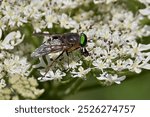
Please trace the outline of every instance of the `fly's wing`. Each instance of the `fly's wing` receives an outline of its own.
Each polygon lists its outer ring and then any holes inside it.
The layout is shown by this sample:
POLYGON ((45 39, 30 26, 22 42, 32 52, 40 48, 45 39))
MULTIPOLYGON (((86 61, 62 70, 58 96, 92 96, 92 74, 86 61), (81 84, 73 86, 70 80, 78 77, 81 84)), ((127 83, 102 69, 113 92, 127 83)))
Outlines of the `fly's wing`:
POLYGON ((40 47, 35 50, 31 55, 31 57, 38 57, 49 54, 51 51, 50 45, 48 45, 45 43, 43 43, 40 47))
POLYGON ((50 53, 54 53, 62 51, 66 49, 67 47, 67 46, 63 41, 61 37, 57 37, 56 39, 56 35, 55 37, 53 37, 44 42, 44 43, 31 54, 31 57, 38 57, 49 54, 50 53))

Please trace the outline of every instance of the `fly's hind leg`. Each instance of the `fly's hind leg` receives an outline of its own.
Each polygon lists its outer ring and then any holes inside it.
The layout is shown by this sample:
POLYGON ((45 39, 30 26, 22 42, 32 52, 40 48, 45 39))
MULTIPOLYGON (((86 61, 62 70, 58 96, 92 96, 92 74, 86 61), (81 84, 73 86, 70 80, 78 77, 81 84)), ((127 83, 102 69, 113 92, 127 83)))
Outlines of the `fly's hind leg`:
POLYGON ((41 79, 46 76, 47 72, 48 74, 49 69, 56 61, 57 60, 62 56, 65 51, 62 51, 62 53, 58 55, 56 59, 53 60, 51 64, 46 67, 46 69, 45 73, 42 77, 41 79))
POLYGON ((69 54, 66 50, 66 53, 68 57, 68 69, 69 67, 69 54))

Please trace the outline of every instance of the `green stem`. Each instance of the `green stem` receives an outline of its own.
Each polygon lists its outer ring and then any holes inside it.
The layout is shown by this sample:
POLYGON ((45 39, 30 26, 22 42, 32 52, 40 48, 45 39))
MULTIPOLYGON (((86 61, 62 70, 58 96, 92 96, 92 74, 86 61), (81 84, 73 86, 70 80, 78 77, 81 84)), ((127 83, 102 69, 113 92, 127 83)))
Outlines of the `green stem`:
POLYGON ((84 80, 79 78, 71 85, 72 86, 68 88, 64 93, 65 96, 68 95, 72 94, 79 90, 81 86, 81 84, 82 84, 84 80))
POLYGON ((96 85, 87 86, 80 89, 80 91, 86 91, 89 90, 87 91, 92 90, 104 87, 105 86, 103 86, 99 84, 94 84, 96 85))

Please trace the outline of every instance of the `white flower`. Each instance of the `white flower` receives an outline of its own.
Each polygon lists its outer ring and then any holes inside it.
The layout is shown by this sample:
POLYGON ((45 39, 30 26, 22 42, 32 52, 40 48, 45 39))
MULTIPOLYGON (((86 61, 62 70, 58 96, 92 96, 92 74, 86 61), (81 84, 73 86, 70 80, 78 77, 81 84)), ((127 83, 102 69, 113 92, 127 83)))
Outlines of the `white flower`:
POLYGON ((105 2, 105 0, 94 0, 95 5, 96 4, 105 2))
POLYGON ((142 34, 141 38, 143 36, 147 37, 145 36, 150 36, 150 26, 148 25, 144 25, 144 27, 140 30, 142 34))
POLYGON ((38 21, 34 20, 32 22, 33 25, 34 23, 33 27, 36 33, 41 32, 41 30, 45 28, 46 26, 46 22, 43 20, 42 19, 38 19, 38 21))
POLYGON ((8 54, 4 51, 1 51, 0 56, 0 60, 4 59, 6 57, 4 56, 8 54))
POLYGON ((0 40, 2 36, 2 31, 0 27, 0 40))
POLYGON ((26 99, 35 99, 39 96, 44 92, 44 89, 39 89, 35 88, 39 85, 38 84, 35 78, 31 77, 28 77, 28 78, 24 76, 22 76, 18 74, 14 74, 10 77, 12 78, 9 78, 9 81, 8 81, 11 87, 10 86, 11 90, 11 91, 15 91, 13 93, 15 92, 15 96, 22 95, 20 96, 26 99))
POLYGON ((3 89, 6 85, 6 83, 4 79, 0 79, 0 91, 2 87, 3 89))
POLYGON ((148 63, 150 60, 150 53, 147 58, 146 57, 144 61, 143 59, 142 65, 141 63, 139 67, 145 69, 150 70, 150 64, 148 63))
POLYGON ((117 1, 118 0, 94 0, 95 5, 96 4, 100 3, 104 3, 109 4, 109 3, 117 1))
POLYGON ((129 63, 125 63, 129 65, 127 67, 130 71, 134 72, 133 71, 137 73, 141 73, 142 69, 145 69, 150 70, 150 64, 148 63, 150 60, 150 54, 148 57, 144 58, 137 57, 134 61, 129 59, 128 62, 129 63))
POLYGON ((17 32, 13 31, 15 32, 10 32, 4 39, 1 43, 0 41, 0 48, 3 49, 13 49, 14 47, 22 42, 24 38, 24 34, 21 38, 21 34, 18 30, 17 32))
POLYGON ((105 69, 109 67, 109 64, 105 63, 105 61, 103 61, 99 58, 95 60, 95 62, 94 60, 92 64, 97 68, 101 70, 102 72, 104 68, 105 69))
POLYGON ((67 75, 64 72, 61 72, 59 69, 54 72, 55 71, 50 70, 45 74, 45 72, 42 71, 41 69, 40 72, 43 77, 39 77, 38 80, 40 80, 40 81, 47 81, 47 80, 61 80, 63 76, 67 75), (45 76, 44 75, 45 75, 45 76))
POLYGON ((108 25, 104 25, 101 30, 96 33, 99 33, 99 37, 101 37, 105 39, 106 39, 106 40, 111 38, 111 31, 108 25))
MULTIPOLYGON (((93 16, 94 12, 91 10, 87 12, 81 11, 82 12, 78 14, 73 17, 74 19, 81 22, 81 21, 85 21, 85 20, 89 19, 90 16, 93 16)), ((88 34, 87 33, 87 35, 88 35, 88 34)))
POLYGON ((62 0, 52 0, 52 6, 56 8, 63 9, 72 8, 76 8, 79 4, 80 6, 80 2, 76 3, 78 2, 74 0, 64 0, 66 1, 62 0))
POLYGON ((45 18, 46 24, 48 28, 52 28, 53 27, 53 23, 56 23, 58 19, 57 18, 57 14, 54 13, 50 10, 48 10, 45 15, 45 18))
POLYGON ((4 30, 6 28, 6 24, 4 23, 6 23, 5 18, 0 16, 0 20, 1 18, 0 23, 0 28, 4 30))
POLYGON ((73 60, 73 62, 72 60, 70 64, 69 62, 69 68, 72 68, 73 69, 77 67, 78 66, 82 65, 82 61, 80 61, 78 62, 73 60))
POLYGON ((121 81, 125 80, 126 77, 124 76, 118 77, 118 75, 116 73, 115 75, 109 74, 105 72, 106 73, 101 74, 100 77, 97 77, 98 80, 105 80, 107 82, 111 83, 111 84, 115 82, 116 84, 120 84, 121 82, 121 81))
POLYGON ((128 51, 130 52, 132 57, 141 56, 142 56, 146 53, 142 52, 150 49, 150 44, 139 44, 135 42, 132 42, 131 44, 132 48, 128 51))
POLYGON ((150 44, 139 44, 139 46, 138 46, 140 51, 145 51, 150 49, 150 44))
POLYGON ((31 71, 28 71, 31 65, 27 62, 27 58, 20 58, 19 56, 15 55, 11 55, 11 58, 6 58, 4 61, 4 68, 9 74, 10 75, 15 74, 19 74, 23 76, 28 76, 30 72, 31 71))
POLYGON ((137 0, 140 1, 142 3, 144 3, 146 5, 150 3, 150 1, 148 0, 137 0))
POLYGON ((66 29, 78 27, 78 24, 73 20, 65 14, 64 13, 60 16, 59 17, 58 19, 60 23, 60 26, 66 28, 66 29))
POLYGON ((125 65, 124 66, 124 61, 122 60, 117 60, 116 63, 113 63, 111 64, 111 68, 115 70, 116 71, 121 71, 125 69, 127 69, 125 65))
POLYGON ((147 6, 147 8, 139 10, 139 12, 143 15, 149 16, 148 17, 150 20, 150 7, 148 8, 147 6))
POLYGON ((91 71, 91 68, 85 69, 81 66, 78 68, 78 72, 74 71, 71 72, 73 77, 77 77, 81 78, 85 77, 86 74, 91 71))
MULTIPOLYGON (((89 27, 93 24, 94 21, 93 20, 84 20, 84 21, 80 21, 79 26, 74 27, 75 29, 79 29, 80 28, 81 33, 83 31, 85 32, 85 30, 89 29, 89 27), (80 26, 80 27, 79 27, 80 26)), ((91 36, 88 34, 89 36, 91 36)), ((87 32, 88 33, 88 32, 87 32)), ((91 34, 92 34, 92 33, 91 34)))
POLYGON ((4 70, 4 66, 3 63, 0 63, 0 79, 4 77, 6 75, 4 70))
POLYGON ((102 54, 104 50, 101 50, 103 49, 99 47, 95 47, 93 50, 94 56, 100 56, 101 52, 102 54))

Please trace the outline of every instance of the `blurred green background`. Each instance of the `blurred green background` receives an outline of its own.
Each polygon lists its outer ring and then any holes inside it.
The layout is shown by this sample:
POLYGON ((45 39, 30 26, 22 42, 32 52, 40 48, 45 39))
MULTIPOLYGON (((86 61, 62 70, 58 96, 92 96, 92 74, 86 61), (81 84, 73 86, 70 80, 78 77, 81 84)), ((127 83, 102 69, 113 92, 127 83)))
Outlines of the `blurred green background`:
POLYGON ((85 88, 81 88, 81 90, 77 93, 73 95, 71 95, 65 98, 66 99, 79 99, 92 100, 90 99, 97 100, 149 100, 150 98, 150 71, 144 71, 140 74, 139 74, 132 76, 127 77, 127 79, 123 81, 120 85, 114 84, 111 86, 106 86, 94 85, 95 83, 95 79, 89 79, 84 82, 83 85, 86 84, 86 85, 89 84, 89 85, 88 89, 87 86, 85 91, 85 88))

